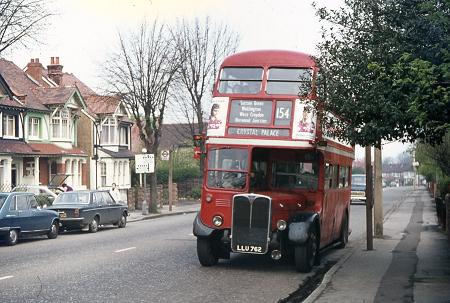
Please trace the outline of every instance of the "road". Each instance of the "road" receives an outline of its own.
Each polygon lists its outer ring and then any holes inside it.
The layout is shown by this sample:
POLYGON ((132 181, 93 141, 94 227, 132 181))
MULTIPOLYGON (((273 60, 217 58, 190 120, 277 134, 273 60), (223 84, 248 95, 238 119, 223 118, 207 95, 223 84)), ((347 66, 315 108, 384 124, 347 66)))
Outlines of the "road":
MULTIPOLYGON (((55 240, 49 240, 43 237, 21 241, 18 245, 11 247, 0 245, 0 284, 1 302, 205 302, 276 302, 294 292, 308 275, 297 273, 290 262, 274 261, 265 256, 233 255, 231 260, 221 260, 218 266, 210 268, 201 267, 197 260, 195 238, 192 234, 192 224, 195 214, 189 214, 129 223, 125 229, 105 228, 94 234, 83 232, 64 233, 55 240)), ((351 205, 351 226, 353 232, 350 238, 350 246, 365 230, 365 207, 361 205, 351 205)), ((407 193, 408 189, 402 188, 385 189, 385 212, 407 193)), ((332 249, 323 253, 323 262, 330 260, 337 260, 347 251, 332 249)))

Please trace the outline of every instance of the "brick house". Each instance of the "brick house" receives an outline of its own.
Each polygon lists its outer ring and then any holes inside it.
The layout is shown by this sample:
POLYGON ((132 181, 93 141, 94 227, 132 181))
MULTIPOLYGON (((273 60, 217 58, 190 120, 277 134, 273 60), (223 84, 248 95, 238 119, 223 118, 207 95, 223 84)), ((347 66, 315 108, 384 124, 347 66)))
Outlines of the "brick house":
POLYGON ((80 139, 80 145, 88 152, 91 159, 90 170, 91 168, 90 183, 92 188, 109 189, 112 183, 116 184, 120 191, 122 200, 127 201, 127 190, 131 188, 130 160, 134 158, 134 154, 131 150, 131 129, 132 123, 126 108, 123 103, 118 97, 110 96, 91 95, 86 98, 88 106, 88 113, 80 121, 79 128, 79 132, 85 134, 84 139, 80 139))
MULTIPOLYGON (((53 181, 53 185, 60 185, 63 179, 67 178, 66 182, 76 189, 86 188, 89 174, 88 167, 88 156, 86 152, 78 147, 77 134, 77 124, 82 112, 88 108, 78 87, 60 87, 53 79, 42 73, 35 73, 31 76, 11 62, 0 58, 0 74, 3 80, 1 91, 2 96, 1 106, 2 134, 0 145, 1 165, 0 182, 3 186, 2 190, 7 190, 17 185, 28 184, 33 185, 40 184, 47 185, 53 181)), ((38 59, 32 59, 26 69, 35 71, 44 70, 38 59)))
POLYGON ((126 192, 131 186, 130 159, 135 158, 131 150, 131 129, 132 123, 126 108, 120 98, 113 96, 103 96, 99 95, 74 75, 70 73, 63 72, 63 67, 60 63, 59 57, 51 57, 50 62, 46 70, 36 59, 28 64, 24 71, 31 77, 36 78, 42 87, 77 88, 87 106, 81 110, 77 125, 77 144, 88 156, 88 168, 89 174, 86 181, 87 187, 91 189, 109 189, 112 183, 116 183, 122 195, 122 199, 126 200, 126 192))

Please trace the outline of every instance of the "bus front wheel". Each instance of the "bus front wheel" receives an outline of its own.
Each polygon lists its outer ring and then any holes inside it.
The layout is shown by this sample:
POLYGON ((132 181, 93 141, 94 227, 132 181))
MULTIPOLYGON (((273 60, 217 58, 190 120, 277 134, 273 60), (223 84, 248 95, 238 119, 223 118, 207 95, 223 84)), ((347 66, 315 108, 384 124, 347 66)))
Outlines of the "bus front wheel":
POLYGON ((302 245, 295 246, 294 256, 296 269, 300 272, 307 273, 311 271, 313 266, 318 263, 319 258, 318 253, 318 240, 317 233, 314 228, 310 231, 310 235, 306 243, 302 245))
POLYGON ((218 258, 216 254, 215 253, 214 245, 212 240, 207 238, 197 238, 197 253, 199 261, 202 266, 212 266, 217 264, 218 262, 218 258))

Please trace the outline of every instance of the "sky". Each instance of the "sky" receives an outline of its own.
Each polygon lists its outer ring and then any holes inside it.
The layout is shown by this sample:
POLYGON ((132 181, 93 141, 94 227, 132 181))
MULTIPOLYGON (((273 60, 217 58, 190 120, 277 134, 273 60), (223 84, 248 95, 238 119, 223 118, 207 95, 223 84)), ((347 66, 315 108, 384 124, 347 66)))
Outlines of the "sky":
MULTIPOLYGON (((6 58, 13 61, 20 67, 24 67, 31 58, 39 58, 44 67, 49 64, 50 58, 58 56, 65 72, 73 73, 86 84, 95 90, 101 91, 101 83, 102 65, 117 45, 118 33, 129 33, 145 20, 149 21, 156 20, 172 25, 179 19, 184 18, 188 19, 209 17, 214 22, 225 24, 240 35, 239 51, 262 49, 282 49, 299 51, 316 55, 316 46, 321 37, 319 21, 311 4, 313 0, 52 0, 47 3, 56 15, 48 20, 49 24, 41 38, 41 44, 29 45, 28 49, 16 48, 5 54, 6 58)), ((398 142, 383 145, 384 154, 393 157, 407 148, 398 142)), ((342 4, 343 0, 316 0, 319 6, 337 8, 342 4)), ((364 151, 357 149, 356 158, 364 157, 364 151)))

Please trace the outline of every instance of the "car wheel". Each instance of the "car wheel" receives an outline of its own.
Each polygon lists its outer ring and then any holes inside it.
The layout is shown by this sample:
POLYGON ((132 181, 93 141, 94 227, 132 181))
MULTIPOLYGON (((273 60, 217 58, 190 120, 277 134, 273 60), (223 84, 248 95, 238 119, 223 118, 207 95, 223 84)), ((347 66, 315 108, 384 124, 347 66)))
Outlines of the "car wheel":
POLYGON ((311 229, 309 237, 307 241, 304 245, 300 245, 295 247, 294 255, 296 268, 299 272, 306 273, 310 272, 315 264, 319 263, 318 248, 318 239, 316 230, 313 228, 311 229))
POLYGON ((345 248, 348 242, 349 232, 348 216, 346 213, 343 218, 342 224, 341 227, 341 231, 339 239, 339 243, 337 246, 337 248, 341 248, 339 249, 345 248))
POLYGON ((11 246, 16 245, 18 240, 18 231, 14 229, 10 230, 8 235, 7 238, 7 244, 11 246))
POLYGON ((99 219, 98 216, 95 216, 89 225, 89 232, 94 233, 98 231, 98 225, 99 227, 98 223, 99 219))
POLYGON ((123 213, 120 220, 117 225, 118 225, 119 228, 125 228, 125 227, 127 223, 127 218, 126 213, 123 213))
POLYGON ((218 257, 214 253, 214 249, 213 244, 211 240, 206 238, 197 238, 197 253, 199 261, 202 266, 212 266, 217 264, 218 262, 218 257))
POLYGON ((59 226, 58 222, 55 221, 54 223, 53 221, 50 229, 47 235, 47 236, 49 239, 53 239, 57 238, 59 231, 59 226))

